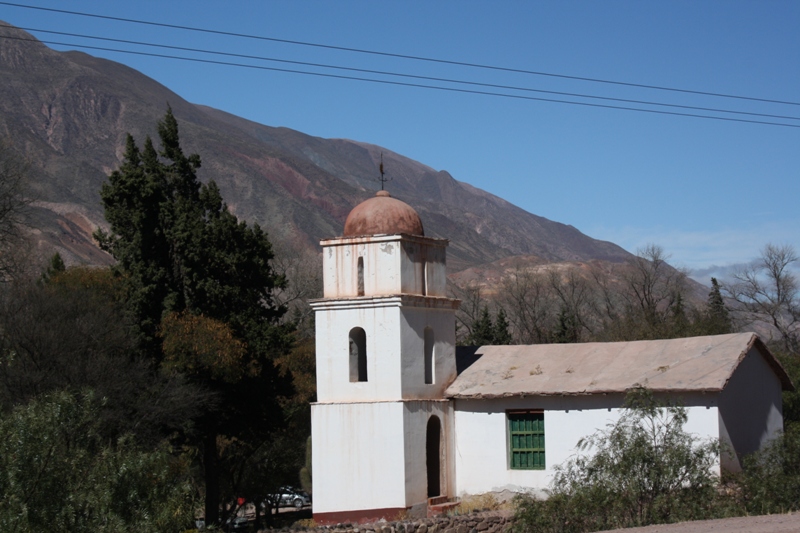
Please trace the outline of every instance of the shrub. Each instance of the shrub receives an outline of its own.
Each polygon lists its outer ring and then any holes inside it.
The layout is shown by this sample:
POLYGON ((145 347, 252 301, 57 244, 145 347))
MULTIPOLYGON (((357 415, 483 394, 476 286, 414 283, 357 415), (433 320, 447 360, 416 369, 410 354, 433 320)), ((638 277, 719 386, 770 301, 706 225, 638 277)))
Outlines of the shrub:
POLYGON ((768 444, 765 448, 746 459, 744 471, 740 478, 742 493, 745 507, 748 513, 759 514, 783 513, 800 509, 800 424, 795 423, 788 426, 783 434, 768 444))
POLYGON ((639 388, 628 395, 625 412, 618 421, 578 442, 577 456, 556 467, 547 500, 539 500, 525 495, 515 500, 517 529, 521 531, 544 532, 582 532, 706 518, 719 512, 716 498, 717 476, 712 472, 720 452, 716 442, 698 442, 683 429, 687 416, 685 408, 675 405, 664 405, 657 402, 649 391, 639 388))
POLYGON ((175 458, 164 447, 151 451, 140 450, 129 436, 108 443, 101 437, 98 426, 99 403, 90 392, 81 395, 59 392, 47 395, 0 417, 0 531, 35 532, 41 531, 58 532, 180 531, 192 523, 194 505, 186 465, 175 458))

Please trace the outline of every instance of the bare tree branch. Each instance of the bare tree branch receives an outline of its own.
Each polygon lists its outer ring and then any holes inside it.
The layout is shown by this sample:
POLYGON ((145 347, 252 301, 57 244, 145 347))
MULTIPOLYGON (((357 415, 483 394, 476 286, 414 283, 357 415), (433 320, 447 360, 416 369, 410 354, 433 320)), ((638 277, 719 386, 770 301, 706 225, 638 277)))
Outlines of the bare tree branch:
POLYGON ((791 270, 793 265, 800 259, 792 245, 781 245, 767 244, 762 250, 760 256, 754 263, 735 272, 730 281, 723 286, 728 296, 740 304, 733 312, 740 323, 751 324, 760 324, 765 327, 774 340, 780 341, 787 351, 794 354, 800 354, 800 296, 797 277, 791 270))
POLYGON ((500 298, 511 325, 515 339, 522 344, 544 343, 549 342, 550 335, 554 328, 557 311, 556 299, 546 274, 532 271, 518 266, 515 270, 503 278, 500 293, 500 298))
POLYGON ((275 273, 285 278, 286 286, 275 291, 274 296, 277 304, 287 307, 288 311, 284 316, 284 320, 289 320, 294 322, 300 335, 305 338, 313 337, 314 330, 313 312, 307 302, 311 299, 322 297, 323 291, 322 270, 322 258, 321 253, 305 248, 299 243, 288 240, 277 240, 273 238, 272 247, 274 255, 272 262, 272 266, 275 273))

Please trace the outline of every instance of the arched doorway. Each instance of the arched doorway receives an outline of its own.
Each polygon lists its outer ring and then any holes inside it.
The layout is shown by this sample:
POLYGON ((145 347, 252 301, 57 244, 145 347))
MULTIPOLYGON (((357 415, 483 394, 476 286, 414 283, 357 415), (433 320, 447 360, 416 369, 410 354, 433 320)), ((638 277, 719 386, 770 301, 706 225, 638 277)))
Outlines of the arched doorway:
POLYGON ((431 416, 427 424, 426 447, 427 485, 428 489, 427 493, 429 498, 441 495, 440 478, 441 438, 441 424, 439 418, 435 416, 431 416))

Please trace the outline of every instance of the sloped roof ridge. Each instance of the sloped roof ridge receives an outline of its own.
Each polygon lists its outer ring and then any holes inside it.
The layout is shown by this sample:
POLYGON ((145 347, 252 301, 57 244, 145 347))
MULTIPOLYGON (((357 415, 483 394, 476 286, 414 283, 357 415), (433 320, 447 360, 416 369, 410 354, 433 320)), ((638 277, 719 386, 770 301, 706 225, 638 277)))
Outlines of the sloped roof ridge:
POLYGON ((484 398, 531 395, 559 395, 623 393, 638 385, 644 385, 656 391, 678 391, 719 392, 725 387, 736 369, 754 346, 780 380, 784 390, 794 390, 793 384, 781 365, 755 333, 746 332, 723 335, 658 340, 603 343, 497 346, 481 346, 475 353, 480 357, 462 372, 446 390, 445 395, 452 398, 484 398))
MULTIPOLYGON (((752 342, 752 337, 746 348, 740 352, 730 371, 730 374, 723 384, 720 390, 724 388, 735 370, 744 359, 750 348, 749 347, 752 342)), ((737 341, 737 336, 733 336, 723 341, 717 346, 722 347, 728 343, 731 343, 737 341)), ((709 371, 697 377, 703 378, 714 372, 711 368, 709 371)), ((682 361, 675 366, 688 364, 688 361, 682 361)), ((703 351, 703 355, 711 348, 707 346, 703 351)), ((739 333, 734 335, 740 335, 739 333)))

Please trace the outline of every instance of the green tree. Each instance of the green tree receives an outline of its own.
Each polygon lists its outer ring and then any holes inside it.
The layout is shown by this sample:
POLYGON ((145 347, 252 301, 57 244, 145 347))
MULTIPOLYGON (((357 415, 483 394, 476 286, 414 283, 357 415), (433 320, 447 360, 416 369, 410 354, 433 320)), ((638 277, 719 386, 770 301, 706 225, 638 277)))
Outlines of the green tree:
POLYGON ((6 412, 39 396, 61 390, 75 393, 88 388, 104 399, 98 421, 104 435, 114 439, 127 432, 133 433, 141 445, 155 445, 170 434, 187 426, 187 421, 200 413, 200 406, 208 400, 208 394, 197 385, 189 384, 184 375, 162 373, 147 359, 140 355, 130 322, 119 300, 118 283, 107 268, 72 267, 50 278, 47 283, 16 282, 3 286, 0 301, 0 410, 6 412))
POLYGON ((705 315, 703 318, 705 333, 710 335, 719 334, 725 334, 733 332, 733 327, 730 315, 721 293, 721 289, 717 279, 712 277, 711 280, 712 288, 708 295, 707 305, 705 315))
POLYGON ((66 270, 65 264, 60 254, 56 252, 51 258, 47 267, 41 276, 41 281, 45 283, 49 282, 53 277, 62 273, 66 270))
POLYGON ((795 423, 788 426, 785 432, 762 449, 745 459, 745 465, 741 480, 744 504, 748 513, 757 514, 768 514, 792 512, 800 509, 800 425, 795 423))
MULTIPOLYGON (((305 338, 296 343, 290 353, 280 356, 275 361, 282 375, 289 375, 294 386, 292 396, 280 398, 286 424, 270 433, 266 438, 235 439, 221 438, 220 455, 221 470, 224 474, 222 491, 245 499, 250 502, 265 502, 276 511, 275 501, 270 501, 270 496, 278 493, 281 485, 296 485, 299 479, 302 486, 303 475, 301 467, 304 457, 309 460, 310 448, 305 448, 299 443, 306 442, 306 446, 310 446, 310 405, 316 398, 315 373, 315 345, 313 339, 305 338)), ((262 519, 266 519, 266 525, 270 527, 273 516, 268 512, 262 515, 257 507, 254 527, 257 529, 262 526, 262 519)))
POLYGON ((579 325, 576 318, 566 307, 562 307, 559 313, 557 320, 556 328, 553 334, 552 341, 556 343, 574 343, 578 342, 579 335, 578 331, 579 325))
POLYGON ((226 323, 203 316, 185 313, 171 313, 163 318, 160 334, 163 340, 162 346, 164 355, 161 367, 168 371, 176 371, 201 381, 214 380, 236 384, 246 373, 254 371, 241 363, 246 355, 246 345, 235 337, 231 329, 226 323))
MULTIPOLYGON (((800 357, 785 351, 779 342, 774 342, 769 345, 769 349, 781 364, 786 371, 791 381, 796 385, 800 382, 800 357)), ((796 389, 791 391, 784 391, 782 394, 782 411, 785 429, 793 425, 800 425, 800 392, 796 389)), ((800 429, 797 434, 800 436, 800 429)))
POLYGON ((274 300, 274 291, 284 283, 271 269, 272 250, 268 238, 258 225, 249 226, 230 213, 214 181, 202 185, 195 174, 201 163, 198 154, 185 155, 180 146, 177 121, 169 109, 157 126, 161 148, 157 151, 148 137, 141 151, 131 136, 127 138, 124 159, 120 169, 112 173, 100 192, 111 233, 96 232, 100 245, 117 259, 116 272, 125 285, 127 304, 138 325, 144 347, 155 361, 182 372, 217 395, 216 407, 196 420, 204 472, 207 523, 216 523, 221 500, 218 437, 259 441, 283 422, 278 396, 290 394, 289 379, 283 379, 273 361, 291 346, 291 327, 279 323, 285 309, 274 300), (220 339, 230 334, 231 343, 240 343, 242 354, 233 349, 218 360, 226 365, 224 372, 212 371, 214 356, 203 346, 203 339, 220 339))
POLYGON ((664 336, 676 338, 691 336, 692 333, 691 328, 692 325, 686 311, 683 295, 678 293, 671 308, 671 314, 670 319, 667 324, 667 328, 664 336))
POLYGON ((0 531, 34 532, 73 532, 181 531, 192 523, 194 512, 193 489, 189 481, 188 466, 162 447, 152 451, 142 450, 127 436, 111 442, 103 436, 100 425, 101 403, 90 393, 76 394, 58 392, 45 395, 0 417, 0 531))
POLYGON ((493 345, 506 345, 511 344, 512 338, 509 329, 509 324, 505 312, 501 306, 493 320, 487 305, 481 309, 479 316, 470 326, 470 334, 465 338, 466 345, 472 346, 493 345))
POLYGON ((497 312, 493 327, 493 340, 492 344, 499 345, 510 345, 513 340, 509 330, 510 326, 504 309, 501 307, 497 312))
POLYGON ((484 306, 481 311, 480 315, 476 321, 472 324, 471 331, 466 344, 474 346, 490 345, 494 343, 494 326, 488 307, 484 306))

